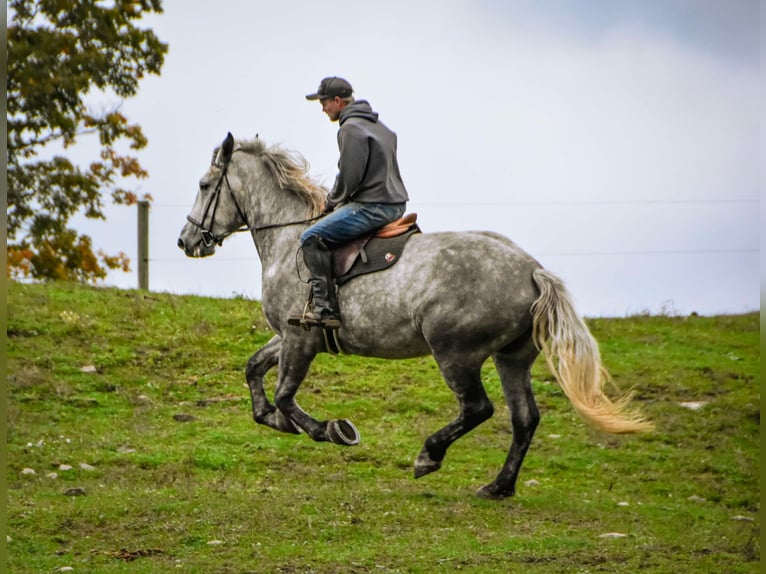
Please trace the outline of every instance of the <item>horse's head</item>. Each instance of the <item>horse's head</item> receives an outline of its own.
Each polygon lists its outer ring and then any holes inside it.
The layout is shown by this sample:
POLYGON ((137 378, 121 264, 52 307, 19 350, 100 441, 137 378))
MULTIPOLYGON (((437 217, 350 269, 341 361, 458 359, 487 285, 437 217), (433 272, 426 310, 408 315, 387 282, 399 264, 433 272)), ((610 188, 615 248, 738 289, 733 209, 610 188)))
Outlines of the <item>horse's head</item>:
POLYGON ((224 239, 247 223, 245 217, 232 189, 232 182, 238 183, 234 177, 229 178, 229 166, 234 150, 234 139, 231 133, 228 133, 222 144, 214 150, 211 164, 199 183, 199 189, 190 214, 179 236, 178 245, 188 257, 205 257, 214 254, 216 245, 221 245, 224 239))

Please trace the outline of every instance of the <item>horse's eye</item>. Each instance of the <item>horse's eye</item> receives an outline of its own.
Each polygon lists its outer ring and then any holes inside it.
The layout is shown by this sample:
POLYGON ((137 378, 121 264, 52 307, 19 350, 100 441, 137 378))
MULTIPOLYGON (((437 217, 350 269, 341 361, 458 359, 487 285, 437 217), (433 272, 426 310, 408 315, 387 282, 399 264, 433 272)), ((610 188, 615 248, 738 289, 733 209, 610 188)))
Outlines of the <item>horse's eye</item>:
POLYGON ((207 182, 200 182, 199 186, 201 191, 206 191, 210 188, 210 184, 207 182))

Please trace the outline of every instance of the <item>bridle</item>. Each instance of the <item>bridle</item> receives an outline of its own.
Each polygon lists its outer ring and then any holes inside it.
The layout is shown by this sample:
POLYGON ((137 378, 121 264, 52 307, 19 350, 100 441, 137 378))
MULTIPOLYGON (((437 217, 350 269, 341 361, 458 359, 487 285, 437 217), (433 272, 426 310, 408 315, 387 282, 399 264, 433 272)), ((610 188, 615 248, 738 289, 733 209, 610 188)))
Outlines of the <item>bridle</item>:
POLYGON ((221 173, 216 183, 214 191, 209 198, 204 209, 201 221, 197 221, 191 215, 187 215, 187 221, 199 229, 201 234, 202 240, 206 247, 211 247, 214 243, 221 246, 225 238, 235 232, 248 230, 247 220, 236 199, 228 180, 228 167, 231 159, 226 159, 223 164, 221 173), (214 226, 215 217, 219 203, 221 194, 221 189, 224 181, 226 181, 227 187, 239 215, 243 223, 243 227, 222 235, 215 235, 211 230, 214 226), (210 212, 210 229, 206 228, 204 223, 208 215, 210 212))
POLYGON ((257 226, 248 226, 246 217, 239 204, 229 182, 227 173, 230 161, 230 157, 224 160, 221 173, 216 183, 214 191, 208 200, 204 209, 201 221, 198 221, 188 214, 186 220, 199 229, 203 242, 207 248, 216 244, 220 247, 224 240, 233 233, 249 231, 258 231, 295 225, 312 222, 320 219, 323 215, 316 216, 308 219, 298 221, 257 226), (215 235, 211 230, 214 226, 215 217, 220 199, 222 186, 224 181, 236 208, 239 216, 243 223, 240 227, 222 235, 215 235), (203 225, 207 217, 210 212, 210 230, 203 225))

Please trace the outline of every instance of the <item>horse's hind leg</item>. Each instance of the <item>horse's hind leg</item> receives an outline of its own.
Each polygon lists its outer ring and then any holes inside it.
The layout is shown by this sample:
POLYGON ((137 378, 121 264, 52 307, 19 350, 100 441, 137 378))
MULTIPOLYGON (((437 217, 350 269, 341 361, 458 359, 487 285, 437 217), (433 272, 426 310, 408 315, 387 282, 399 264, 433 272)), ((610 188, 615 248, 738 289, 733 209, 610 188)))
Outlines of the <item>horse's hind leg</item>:
POLYGON ((275 335, 266 345, 253 354, 248 363, 246 371, 246 378, 251 397, 253 417, 256 422, 284 432, 298 434, 301 432, 284 413, 271 404, 266 395, 263 386, 264 377, 271 368, 278 364, 281 347, 281 339, 280 335, 275 335))
POLYGON ((532 342, 531 333, 527 333, 523 338, 493 355, 493 359, 500 377, 505 398, 509 407, 513 432, 512 444, 503 467, 493 482, 481 488, 477 494, 483 498, 500 499, 513 495, 519 472, 540 418, 539 412, 531 389, 531 367, 539 351, 532 342))
POLYGON ((443 377, 459 401, 460 409, 459 417, 429 437, 426 441, 414 464, 414 477, 419 478, 439 469, 449 446, 458 439, 492 416, 494 408, 485 391, 480 377, 481 365, 474 367, 468 367, 454 363, 460 361, 440 362, 437 357, 443 377))

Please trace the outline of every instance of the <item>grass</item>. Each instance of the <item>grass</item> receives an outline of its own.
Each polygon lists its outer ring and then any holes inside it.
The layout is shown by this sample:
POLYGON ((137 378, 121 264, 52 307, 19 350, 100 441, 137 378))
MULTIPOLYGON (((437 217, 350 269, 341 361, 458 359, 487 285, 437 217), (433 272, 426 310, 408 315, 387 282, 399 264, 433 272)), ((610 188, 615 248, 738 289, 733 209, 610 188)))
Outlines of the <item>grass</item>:
POLYGON ((601 572, 758 572, 760 568, 760 385, 759 314, 715 317, 638 317, 588 320, 616 383, 636 391, 637 401, 658 427, 653 434, 617 438, 592 431, 576 416, 540 360, 533 369, 533 383, 543 418, 522 470, 516 496, 500 503, 474 497, 475 490, 493 479, 504 458, 512 435, 497 376, 489 363, 483 377, 496 409, 495 417, 453 445, 441 470, 418 481, 412 479, 412 463, 425 438, 455 415, 457 406, 431 358, 390 362, 345 356, 317 358, 298 398, 303 408, 318 418, 350 418, 362 432, 362 445, 344 448, 274 431, 253 423, 243 374, 246 361, 270 336, 257 302, 189 297, 58 284, 10 285, 8 306, 8 573, 54 572, 69 566, 76 572, 311 573, 470 572, 580 573, 601 572), (686 400, 706 403, 697 412, 678 405, 686 400))

